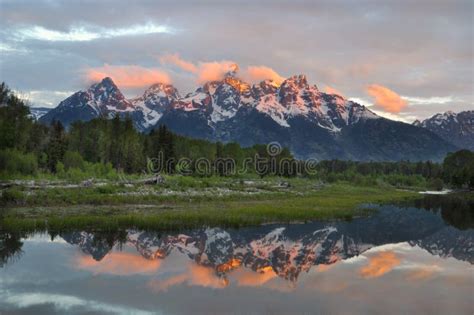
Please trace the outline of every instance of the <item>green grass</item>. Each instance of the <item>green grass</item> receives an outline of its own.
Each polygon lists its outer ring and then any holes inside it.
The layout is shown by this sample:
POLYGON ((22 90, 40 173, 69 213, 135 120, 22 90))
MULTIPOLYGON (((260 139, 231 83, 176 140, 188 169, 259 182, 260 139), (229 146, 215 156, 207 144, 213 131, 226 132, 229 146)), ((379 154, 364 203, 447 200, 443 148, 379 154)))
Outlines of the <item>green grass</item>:
MULTIPOLYGON (((201 226, 218 226, 237 227, 274 222, 302 222, 311 220, 338 219, 350 219, 356 216, 366 215, 371 211, 362 205, 402 201, 419 196, 414 192, 397 190, 393 188, 359 187, 348 185, 332 185, 319 189, 314 188, 314 183, 305 179, 298 179, 291 182, 291 189, 284 191, 274 188, 274 179, 257 184, 269 190, 255 195, 243 195, 235 194, 227 196, 181 196, 173 198, 159 195, 121 196, 116 195, 130 188, 119 186, 107 186, 84 189, 73 188, 69 189, 63 188, 46 189, 38 196, 25 198, 24 203, 11 205, 3 210, 3 217, 0 222, 4 229, 13 230, 29 230, 101 229, 106 230, 125 228, 172 230, 191 228, 201 226)), ((238 192, 240 182, 219 180, 218 184, 228 188, 233 186, 238 192)))

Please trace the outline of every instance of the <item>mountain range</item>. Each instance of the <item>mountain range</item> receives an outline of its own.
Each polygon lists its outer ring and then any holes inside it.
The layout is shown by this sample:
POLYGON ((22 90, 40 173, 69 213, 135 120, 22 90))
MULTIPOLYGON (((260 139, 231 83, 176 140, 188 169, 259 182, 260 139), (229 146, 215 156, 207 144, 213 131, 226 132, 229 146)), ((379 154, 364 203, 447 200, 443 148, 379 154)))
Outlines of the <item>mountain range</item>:
POLYGON ((461 148, 465 148, 474 151, 474 110, 470 110, 457 113, 450 111, 437 114, 425 120, 421 121, 416 120, 413 124, 427 129, 435 133, 445 140, 450 142, 461 148))
POLYGON ((372 160, 442 160, 447 153, 459 149, 456 145, 420 125, 412 125, 380 117, 366 107, 337 95, 321 92, 316 85, 310 85, 304 75, 295 75, 278 84, 270 79, 251 85, 238 78, 235 72, 228 72, 222 80, 207 82, 191 93, 181 96, 176 88, 169 84, 158 83, 151 86, 139 97, 127 100, 120 90, 110 78, 104 78, 101 82, 94 84, 87 90, 77 92, 61 102, 58 106, 40 118, 39 121, 48 124, 57 119, 67 126, 77 120, 87 121, 99 117, 130 116, 138 130, 146 133, 162 123, 176 133, 191 137, 224 142, 237 142, 244 146, 277 141, 283 146, 288 147, 297 158, 372 160))

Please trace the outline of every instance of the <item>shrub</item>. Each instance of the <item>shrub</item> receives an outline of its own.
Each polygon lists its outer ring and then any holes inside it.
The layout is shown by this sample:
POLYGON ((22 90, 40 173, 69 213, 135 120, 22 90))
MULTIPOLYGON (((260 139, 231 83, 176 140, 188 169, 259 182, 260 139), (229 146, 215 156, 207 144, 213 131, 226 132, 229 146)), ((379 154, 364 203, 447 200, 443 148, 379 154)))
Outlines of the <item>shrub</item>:
POLYGON ((429 186, 430 188, 435 190, 440 191, 443 189, 443 184, 444 186, 443 180, 439 179, 441 178, 435 178, 437 179, 432 179, 429 184, 429 186))
POLYGON ((64 164, 61 162, 57 162, 55 167, 57 175, 60 178, 66 178, 66 174, 64 164))
POLYGON ((88 178, 91 177, 82 170, 78 168, 71 168, 67 170, 66 175, 67 179, 75 182, 83 180, 88 178))
POLYGON ((111 185, 107 185, 103 186, 99 186, 94 189, 97 193, 104 194, 112 194, 116 192, 116 187, 115 187, 111 185))
POLYGON ((38 169, 38 165, 36 157, 34 154, 30 153, 25 154, 15 149, 0 150, 0 171, 4 171, 5 173, 12 174, 31 175, 35 175, 38 169))
POLYGON ((79 152, 73 151, 67 151, 64 156, 63 162, 64 164, 65 169, 68 170, 72 168, 81 169, 79 170, 84 170, 84 161, 82 157, 79 152))
POLYGON ((1 197, 1 202, 2 204, 15 203, 22 203, 25 198, 25 196, 23 192, 19 189, 15 187, 11 187, 11 188, 6 189, 2 192, 1 197))

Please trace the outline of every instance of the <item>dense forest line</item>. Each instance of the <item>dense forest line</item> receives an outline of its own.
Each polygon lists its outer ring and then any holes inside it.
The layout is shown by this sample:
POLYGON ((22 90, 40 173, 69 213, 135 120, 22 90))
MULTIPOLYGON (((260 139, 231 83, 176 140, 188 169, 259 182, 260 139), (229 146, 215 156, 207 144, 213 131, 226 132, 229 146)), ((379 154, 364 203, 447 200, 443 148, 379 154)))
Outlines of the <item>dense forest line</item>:
POLYGON ((457 187, 474 187, 474 153, 467 150, 462 150, 448 155, 441 165, 430 161, 413 163, 408 161, 392 162, 365 162, 334 160, 313 163, 309 171, 305 162, 295 160, 287 148, 280 148, 275 156, 265 144, 244 148, 236 143, 213 143, 208 141, 188 138, 174 134, 163 125, 147 134, 139 133, 133 126, 132 119, 115 117, 111 119, 101 118, 86 122, 76 121, 67 131, 57 120, 49 126, 41 125, 31 118, 28 106, 2 83, 0 87, 0 177, 10 179, 16 176, 35 176, 39 174, 49 174, 63 178, 81 178, 88 177, 117 178, 119 173, 132 174, 140 174, 158 171, 162 173, 207 176, 229 176, 243 173, 247 174, 289 176, 313 176, 324 181, 350 181, 359 184, 377 184, 381 179, 395 186, 414 185, 424 182, 435 188, 441 188, 444 183, 457 187), (204 168, 206 172, 198 172, 204 168))

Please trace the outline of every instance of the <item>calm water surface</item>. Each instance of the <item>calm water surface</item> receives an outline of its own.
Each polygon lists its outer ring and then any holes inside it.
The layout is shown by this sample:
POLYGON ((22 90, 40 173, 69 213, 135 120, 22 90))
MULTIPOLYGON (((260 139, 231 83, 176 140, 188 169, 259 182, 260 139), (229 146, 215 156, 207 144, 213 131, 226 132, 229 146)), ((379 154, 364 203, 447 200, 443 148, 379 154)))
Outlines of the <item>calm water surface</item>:
POLYGON ((54 235, 39 233, 27 236, 2 232, 0 242, 0 314, 6 314, 92 314, 100 313, 147 314, 225 314, 229 313, 310 314, 346 314, 350 313, 379 314, 421 313, 432 314, 474 314, 474 232, 472 221, 474 214, 472 204, 440 203, 440 199, 427 199, 412 207, 384 206, 376 215, 347 222, 317 222, 287 225, 271 225, 240 229, 208 228, 171 233, 130 230, 113 233, 77 231, 54 235))

